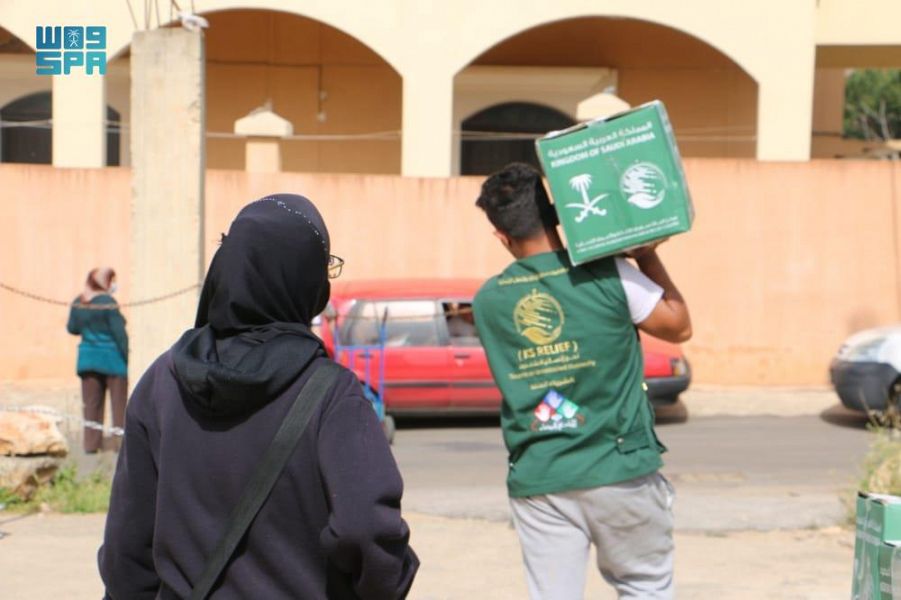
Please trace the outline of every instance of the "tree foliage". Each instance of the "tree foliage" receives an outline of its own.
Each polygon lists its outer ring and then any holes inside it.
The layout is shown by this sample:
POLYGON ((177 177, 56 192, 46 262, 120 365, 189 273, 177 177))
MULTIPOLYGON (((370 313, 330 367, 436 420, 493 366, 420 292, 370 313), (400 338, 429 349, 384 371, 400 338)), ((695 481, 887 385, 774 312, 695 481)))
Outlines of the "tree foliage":
POLYGON ((846 79, 844 125, 845 135, 849 137, 871 140, 901 139, 901 69, 865 69, 852 72, 846 79))

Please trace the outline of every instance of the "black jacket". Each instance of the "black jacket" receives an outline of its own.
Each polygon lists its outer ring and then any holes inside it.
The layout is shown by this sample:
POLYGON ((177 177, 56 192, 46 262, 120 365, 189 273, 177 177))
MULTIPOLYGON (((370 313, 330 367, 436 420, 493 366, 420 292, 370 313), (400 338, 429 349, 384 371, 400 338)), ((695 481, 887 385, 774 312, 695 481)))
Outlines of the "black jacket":
MULTIPOLYGON (((381 427, 355 376, 345 369, 312 418, 286 468, 210 597, 214 600, 255 598, 266 599, 392 599, 407 596, 419 562, 408 544, 409 531, 399 512, 403 483, 381 427)), ((213 419, 198 411, 177 382, 171 350, 156 361, 140 381, 128 405, 125 437, 116 471, 103 546, 99 554, 100 571, 109 597, 116 600, 185 598, 203 570, 206 559, 225 529, 227 518, 301 387, 324 358, 317 358, 285 391, 250 414, 213 419)))

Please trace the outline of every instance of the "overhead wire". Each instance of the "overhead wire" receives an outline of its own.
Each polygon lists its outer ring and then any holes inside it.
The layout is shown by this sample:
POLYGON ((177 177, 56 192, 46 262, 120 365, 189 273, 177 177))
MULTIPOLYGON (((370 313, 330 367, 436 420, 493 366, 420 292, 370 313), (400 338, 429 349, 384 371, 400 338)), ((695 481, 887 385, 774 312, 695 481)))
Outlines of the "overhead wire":
POLYGON ((137 30, 139 29, 139 26, 130 0, 125 0, 127 6, 133 23, 134 29, 137 30))
MULTIPOLYGON (((303 133, 289 135, 278 138, 289 141, 396 141, 402 138, 402 130, 387 130, 370 132, 325 134, 303 133)), ((451 136, 467 141, 502 141, 535 140, 543 137, 544 133, 535 133, 491 131, 454 130, 451 136)), ((725 134, 715 135, 717 128, 710 128, 710 136, 702 133, 693 134, 690 129, 683 133, 677 132, 678 140, 691 141, 728 142, 730 141, 751 142, 756 141, 756 135, 739 135, 725 134)), ((21 128, 52 129, 53 125, 52 118, 26 121, 0 121, 0 128, 21 128)), ((206 131, 206 137, 213 139, 245 139, 247 135, 228 132, 206 131)), ((114 121, 106 121, 107 132, 126 132, 130 129, 127 124, 114 121)), ((703 129, 697 129, 693 131, 703 131, 703 129)))

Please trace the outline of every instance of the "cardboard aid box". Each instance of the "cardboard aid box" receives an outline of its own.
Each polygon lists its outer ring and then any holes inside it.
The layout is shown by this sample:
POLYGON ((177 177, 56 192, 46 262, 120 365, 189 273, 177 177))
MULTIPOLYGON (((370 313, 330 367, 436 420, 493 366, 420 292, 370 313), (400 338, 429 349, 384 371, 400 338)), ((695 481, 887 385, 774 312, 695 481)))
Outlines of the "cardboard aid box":
POLYGON ((901 497, 878 494, 858 493, 856 510, 856 532, 852 589, 852 599, 857 600, 901 600, 901 497))
POLYGON ((571 262, 578 264, 611 255, 689 230, 693 221, 694 213, 674 136, 663 103, 655 101, 628 111, 552 133, 536 141, 537 153, 542 164, 565 236, 571 262))

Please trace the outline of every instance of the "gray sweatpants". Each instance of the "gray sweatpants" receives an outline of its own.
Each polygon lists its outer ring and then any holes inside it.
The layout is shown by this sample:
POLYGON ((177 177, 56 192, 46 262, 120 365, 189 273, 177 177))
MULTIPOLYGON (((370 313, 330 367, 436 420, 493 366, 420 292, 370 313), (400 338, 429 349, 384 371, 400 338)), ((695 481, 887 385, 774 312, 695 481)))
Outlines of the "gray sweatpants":
POLYGON ((673 572, 673 488, 662 474, 656 473, 633 480, 589 489, 522 498, 511 498, 513 518, 520 541, 526 570, 529 593, 532 600, 574 600, 583 598, 587 563, 591 544, 596 546, 597 564, 604 579, 616 589, 620 598, 637 599, 670 599, 674 597, 673 572))

